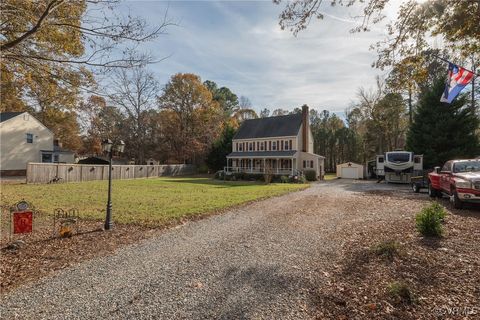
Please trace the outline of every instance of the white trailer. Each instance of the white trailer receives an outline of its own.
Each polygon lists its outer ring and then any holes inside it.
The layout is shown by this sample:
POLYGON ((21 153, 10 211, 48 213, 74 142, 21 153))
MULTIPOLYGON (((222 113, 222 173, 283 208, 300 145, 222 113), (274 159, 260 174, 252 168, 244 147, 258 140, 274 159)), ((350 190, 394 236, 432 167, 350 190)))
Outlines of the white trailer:
POLYGON ((410 183, 412 177, 422 175, 423 173, 423 155, 416 155, 408 151, 394 151, 390 152, 387 152, 383 155, 377 155, 376 160, 376 173, 378 177, 383 178, 387 183, 391 182, 396 183, 410 183))

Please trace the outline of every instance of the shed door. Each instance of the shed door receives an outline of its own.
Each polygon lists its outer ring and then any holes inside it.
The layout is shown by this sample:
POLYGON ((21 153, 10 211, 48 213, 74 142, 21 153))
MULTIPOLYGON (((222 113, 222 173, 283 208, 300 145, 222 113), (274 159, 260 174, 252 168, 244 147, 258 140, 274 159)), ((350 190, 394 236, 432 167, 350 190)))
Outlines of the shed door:
POLYGON ((353 167, 344 167, 342 168, 341 169, 341 176, 342 178, 353 179, 358 179, 358 172, 357 168, 353 167))

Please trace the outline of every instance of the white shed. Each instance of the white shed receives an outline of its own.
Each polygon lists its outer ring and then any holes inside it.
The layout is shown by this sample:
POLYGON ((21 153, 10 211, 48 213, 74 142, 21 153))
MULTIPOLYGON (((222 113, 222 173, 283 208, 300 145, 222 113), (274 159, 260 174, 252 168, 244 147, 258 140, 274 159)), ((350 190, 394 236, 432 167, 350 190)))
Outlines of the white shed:
POLYGON ((341 178, 350 179, 363 179, 364 175, 364 169, 363 165, 351 162, 341 164, 337 165, 336 169, 337 177, 341 178))

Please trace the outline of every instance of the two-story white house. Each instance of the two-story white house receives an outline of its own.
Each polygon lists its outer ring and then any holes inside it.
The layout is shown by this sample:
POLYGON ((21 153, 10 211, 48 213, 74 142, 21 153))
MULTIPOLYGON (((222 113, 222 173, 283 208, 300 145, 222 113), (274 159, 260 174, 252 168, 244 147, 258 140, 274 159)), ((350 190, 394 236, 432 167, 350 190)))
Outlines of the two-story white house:
POLYGON ((309 111, 308 106, 304 105, 301 113, 273 117, 245 120, 242 124, 233 138, 232 151, 227 157, 227 166, 226 170, 231 172, 264 173, 268 171, 274 174, 293 175, 306 170, 314 170, 320 180, 324 175, 324 157, 313 153, 314 145, 313 137, 309 123, 309 111))
POLYGON ((73 152, 61 149, 52 132, 38 120, 27 112, 4 112, 0 114, 0 171, 2 176, 11 175, 25 175, 28 162, 61 163, 74 163, 74 156, 73 152))

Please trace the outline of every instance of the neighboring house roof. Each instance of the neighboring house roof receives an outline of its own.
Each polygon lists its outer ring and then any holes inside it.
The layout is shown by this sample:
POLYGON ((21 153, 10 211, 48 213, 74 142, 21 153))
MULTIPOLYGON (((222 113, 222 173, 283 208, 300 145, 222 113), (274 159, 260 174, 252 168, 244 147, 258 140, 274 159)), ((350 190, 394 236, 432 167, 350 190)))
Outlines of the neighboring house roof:
POLYGON ((0 123, 2 123, 13 118, 14 118, 19 115, 26 113, 32 118, 36 120, 39 124, 49 131, 53 136, 53 132, 47 127, 39 120, 33 116, 29 113, 25 111, 23 112, 6 112, 0 113, 0 123))
POLYGON ((302 153, 311 155, 317 157, 325 159, 325 157, 320 155, 308 152, 303 152, 302 150, 302 153))
POLYGON ((233 152, 226 156, 229 158, 232 157, 239 157, 243 158, 254 157, 279 157, 277 158, 285 157, 292 157, 296 154, 297 150, 290 150, 286 151, 266 151, 244 152, 233 152))
POLYGON ((15 117, 19 115, 25 113, 23 112, 4 112, 0 113, 0 122, 3 122, 15 117))
POLYGON ((295 136, 298 134, 302 121, 302 113, 297 113, 295 114, 255 119, 245 120, 240 127, 233 139, 240 139, 263 138, 272 137, 291 136, 295 136))
POLYGON ((89 158, 82 159, 78 161, 78 164, 109 164, 109 161, 98 157, 87 157, 89 158))

